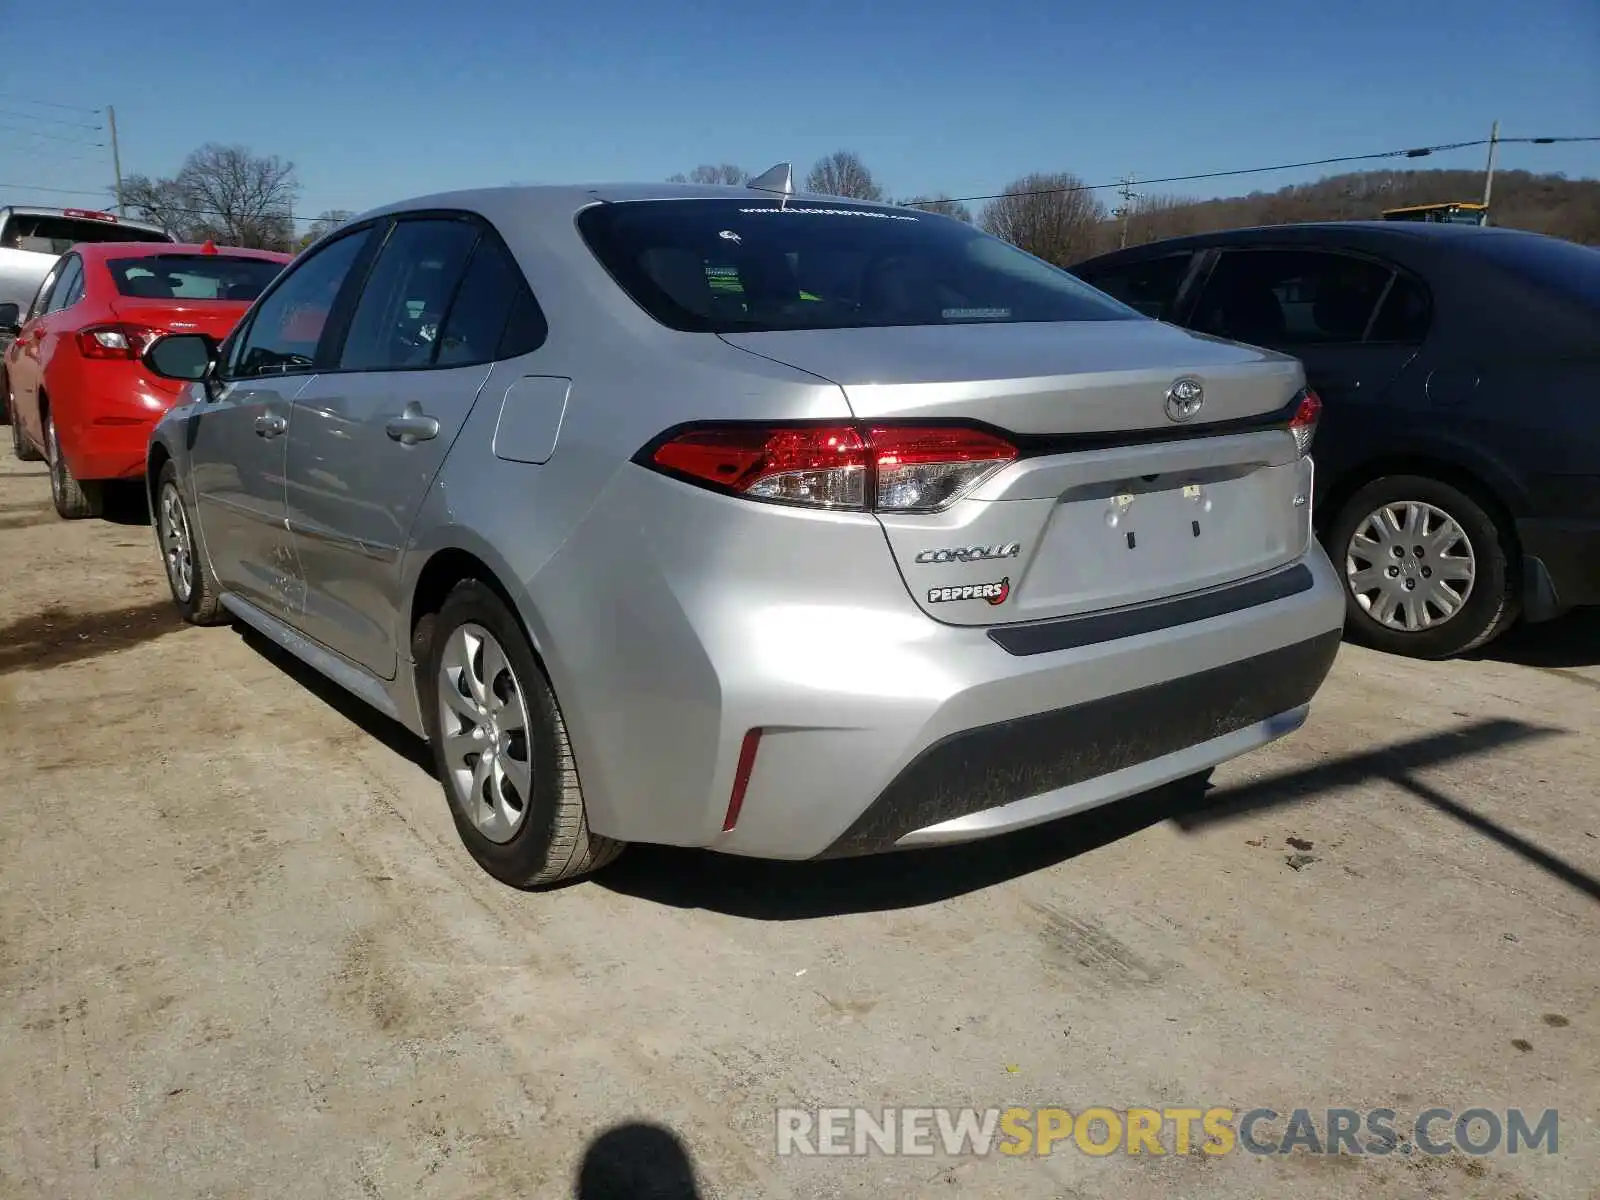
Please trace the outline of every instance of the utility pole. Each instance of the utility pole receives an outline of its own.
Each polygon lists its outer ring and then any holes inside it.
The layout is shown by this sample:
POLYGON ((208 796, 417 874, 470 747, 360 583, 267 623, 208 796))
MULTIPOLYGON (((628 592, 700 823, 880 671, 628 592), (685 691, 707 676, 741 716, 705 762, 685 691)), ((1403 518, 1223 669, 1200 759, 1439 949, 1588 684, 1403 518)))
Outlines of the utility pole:
POLYGON ((1134 202, 1139 197, 1133 189, 1135 179, 1131 173, 1122 180, 1119 193, 1123 202, 1117 213, 1121 220, 1120 246, 1126 249, 1129 229, 1129 224, 1134 202))
POLYGON ((1493 122, 1489 144, 1488 156, 1483 196, 1483 203, 1485 210, 1485 223, 1488 218, 1487 212, 1491 197, 1493 176, 1495 167, 1496 152, 1499 138, 1499 123, 1497 119, 1493 122))
POLYGON ((109 105, 106 110, 113 160, 115 179, 115 188, 118 216, 125 216, 122 176, 120 161, 120 154, 114 108, 109 105))

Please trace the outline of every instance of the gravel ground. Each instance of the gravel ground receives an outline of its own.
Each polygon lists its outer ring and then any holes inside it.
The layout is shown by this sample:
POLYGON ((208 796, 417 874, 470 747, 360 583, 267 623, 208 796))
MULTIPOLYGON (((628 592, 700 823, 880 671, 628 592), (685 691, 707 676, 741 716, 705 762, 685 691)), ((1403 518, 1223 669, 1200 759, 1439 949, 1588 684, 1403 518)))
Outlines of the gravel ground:
POLYGON ((0 873, 0 1195, 7 1197, 581 1197, 690 1195, 605 1185, 606 1168, 652 1163, 662 1177, 681 1145, 702 1200, 760 1197, 1550 1197, 1600 1197, 1600 986, 1600 621, 1583 617, 1516 634, 1477 661, 1419 664, 1346 647, 1304 731, 1222 771, 1208 796, 1155 795, 979 847, 842 863, 773 865, 637 846, 596 879, 540 895, 498 886, 465 856, 417 742, 241 632, 184 628, 172 613, 143 514, 69 525, 54 518, 40 464, 0 465, 0 873), (1559 1154, 1089 1156, 1066 1142, 1051 1155, 779 1157, 773 1111, 781 1106, 1185 1106, 1396 1109, 1400 1128, 1425 1108, 1560 1109, 1559 1154))

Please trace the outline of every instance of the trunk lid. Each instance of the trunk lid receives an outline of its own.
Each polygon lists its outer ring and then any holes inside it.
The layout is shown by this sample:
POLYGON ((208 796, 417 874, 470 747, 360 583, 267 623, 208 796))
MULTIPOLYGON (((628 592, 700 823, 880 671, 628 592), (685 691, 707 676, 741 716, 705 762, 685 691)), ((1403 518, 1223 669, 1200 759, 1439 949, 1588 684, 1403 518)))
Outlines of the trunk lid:
POLYGON ((163 333, 201 333, 220 340, 226 336, 249 308, 249 302, 225 300, 200 300, 196 301, 150 300, 120 296, 111 301, 118 320, 132 324, 144 325, 163 333))
POLYGON ((1153 321, 854 329, 723 335, 730 344, 823 377, 841 386, 858 420, 978 421, 1012 435, 1023 451, 1020 457, 942 513, 878 515, 912 598, 931 616, 945 623, 974 626, 1064 617, 1133 605, 1212 588, 1284 566, 1302 556, 1310 545, 1311 467, 1287 429, 1252 427, 1289 407, 1304 384, 1304 370, 1294 358, 1198 335, 1153 321), (1199 411, 1182 423, 1167 415, 1167 391, 1182 377, 1199 382, 1205 394, 1199 411))

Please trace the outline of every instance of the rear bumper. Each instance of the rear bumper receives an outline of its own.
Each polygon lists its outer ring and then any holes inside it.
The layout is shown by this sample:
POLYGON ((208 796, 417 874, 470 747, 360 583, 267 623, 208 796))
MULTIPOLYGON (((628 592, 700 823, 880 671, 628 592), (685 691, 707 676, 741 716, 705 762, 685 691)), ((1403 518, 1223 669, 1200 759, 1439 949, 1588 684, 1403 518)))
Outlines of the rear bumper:
POLYGON ((72 444, 67 445, 63 435, 63 452, 75 476, 80 480, 136 479, 144 476, 150 434, 159 418, 158 413, 148 419, 115 418, 95 420, 77 427, 72 434, 72 444))
POLYGON ((969 730, 945 739, 921 752, 820 857, 840 857, 978 838, 1038 823, 1153 788, 1228 760, 1298 728, 1307 717, 1310 702, 1331 669, 1342 639, 1336 630, 1255 657, 1086 703, 969 730))
POLYGON ((1524 557, 1524 577, 1527 583, 1525 606, 1532 619, 1555 615, 1571 607, 1600 605, 1600 521, 1589 519, 1531 518, 1517 521, 1517 533, 1524 557))
MULTIPOLYGON (((1220 764, 1298 729, 1337 655, 1345 615, 1336 573, 1316 547, 1302 564, 1311 586, 1256 605, 1124 637, 1022 655, 1002 649, 986 631, 945 629, 916 645, 883 646, 886 673, 917 661, 918 673, 945 686, 916 697, 903 693, 874 704, 861 694, 838 696, 838 723, 831 728, 780 723, 735 710, 723 714, 735 730, 766 725, 736 827, 702 843, 724 852, 778 858, 841 857, 982 838, 1037 824, 1133 795, 1220 764)), ((719 819, 727 794, 712 797, 719 819)), ((856 666, 874 673, 857 649, 856 666)))

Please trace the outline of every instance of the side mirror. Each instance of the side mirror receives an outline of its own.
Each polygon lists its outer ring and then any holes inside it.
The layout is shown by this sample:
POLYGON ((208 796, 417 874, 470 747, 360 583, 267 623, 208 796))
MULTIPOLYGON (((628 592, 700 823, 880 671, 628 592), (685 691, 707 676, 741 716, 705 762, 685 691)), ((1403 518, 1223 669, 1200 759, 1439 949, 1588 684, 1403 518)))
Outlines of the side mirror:
POLYGON ((202 334, 170 334, 155 339, 146 349, 140 360, 146 368, 159 377, 187 382, 198 382, 208 377, 216 363, 217 343, 211 338, 202 334))
POLYGON ((15 303, 0 303, 0 334, 5 334, 13 336, 20 332, 21 316, 20 306, 15 303))

